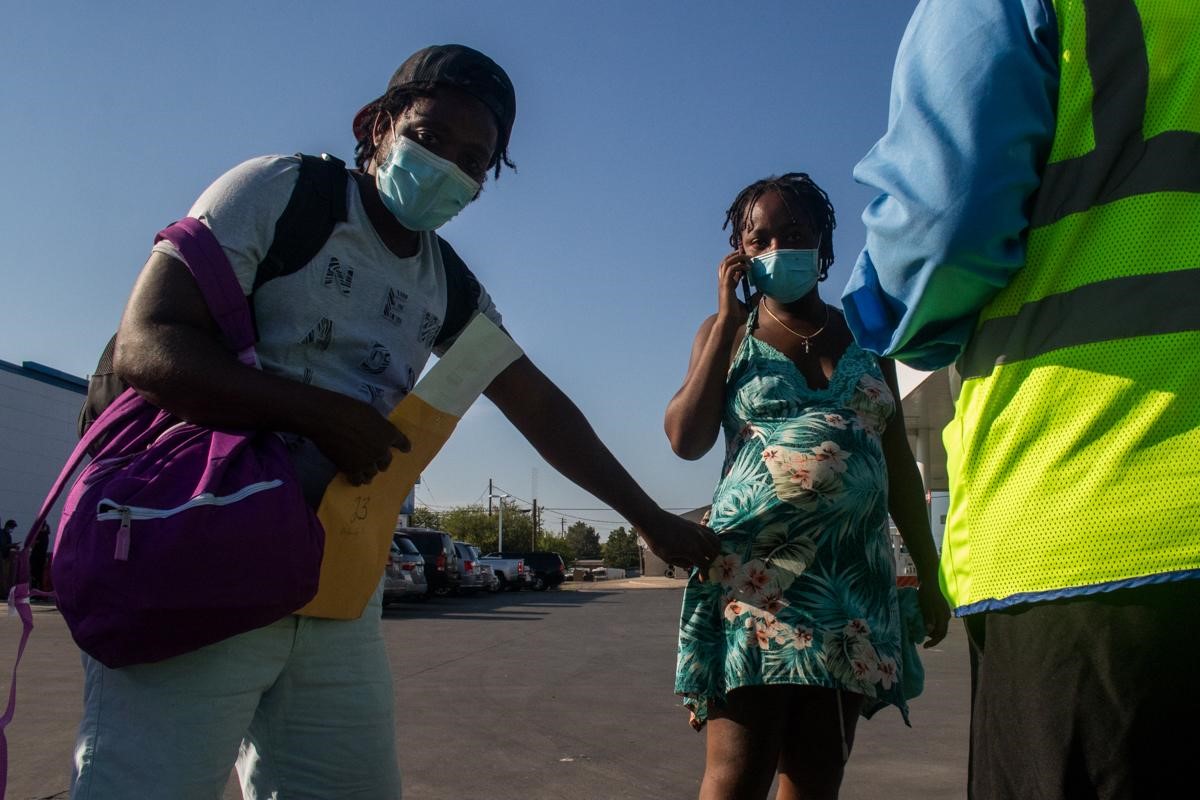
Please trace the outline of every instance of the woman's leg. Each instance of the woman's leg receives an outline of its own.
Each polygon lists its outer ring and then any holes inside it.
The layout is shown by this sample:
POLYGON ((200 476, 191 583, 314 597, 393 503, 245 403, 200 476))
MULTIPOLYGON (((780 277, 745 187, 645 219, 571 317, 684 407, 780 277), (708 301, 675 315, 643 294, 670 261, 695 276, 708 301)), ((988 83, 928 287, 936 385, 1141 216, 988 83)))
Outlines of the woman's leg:
POLYGON ((862 700, 861 695, 819 687, 790 686, 787 723, 782 734, 779 761, 779 787, 776 800, 836 800, 843 777, 845 761, 852 745, 862 700))
POLYGON ((725 705, 711 712, 707 726, 706 767, 700 793, 700 800, 759 800, 766 797, 771 785, 780 756, 780 747, 785 728, 787 691, 793 687, 767 686, 754 686, 732 690, 725 705))

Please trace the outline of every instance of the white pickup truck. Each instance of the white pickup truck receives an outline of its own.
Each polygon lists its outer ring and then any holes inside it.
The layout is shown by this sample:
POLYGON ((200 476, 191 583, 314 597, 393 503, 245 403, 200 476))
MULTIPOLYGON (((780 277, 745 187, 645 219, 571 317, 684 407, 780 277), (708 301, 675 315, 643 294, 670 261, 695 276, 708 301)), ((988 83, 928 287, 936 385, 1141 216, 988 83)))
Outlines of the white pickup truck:
POLYGON ((481 563, 490 565, 497 579, 501 591, 508 590, 517 591, 525 584, 527 575, 523 559, 517 558, 502 558, 492 554, 479 558, 481 563))

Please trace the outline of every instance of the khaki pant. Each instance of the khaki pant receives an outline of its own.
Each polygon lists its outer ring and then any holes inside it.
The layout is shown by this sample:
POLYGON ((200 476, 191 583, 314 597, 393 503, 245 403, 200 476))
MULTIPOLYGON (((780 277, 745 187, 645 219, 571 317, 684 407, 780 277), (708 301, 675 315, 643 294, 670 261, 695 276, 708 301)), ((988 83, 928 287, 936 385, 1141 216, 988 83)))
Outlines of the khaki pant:
POLYGON ((75 800, 125 800, 129 798, 169 798, 173 800, 219 800, 235 762, 246 799, 301 798, 308 800, 393 800, 400 797, 400 777, 397 769, 392 682, 380 626, 381 595, 378 591, 360 619, 347 621, 292 617, 166 661, 111 670, 85 655, 85 708, 75 749, 71 797, 75 800))

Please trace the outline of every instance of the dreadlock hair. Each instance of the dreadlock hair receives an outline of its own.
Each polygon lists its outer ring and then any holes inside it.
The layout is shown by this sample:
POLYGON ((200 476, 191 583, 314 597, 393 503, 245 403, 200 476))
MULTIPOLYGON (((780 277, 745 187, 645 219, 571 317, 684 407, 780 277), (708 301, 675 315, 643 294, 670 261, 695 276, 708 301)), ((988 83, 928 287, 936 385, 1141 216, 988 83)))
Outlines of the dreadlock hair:
POLYGON ((836 225, 835 213, 827 194, 805 173, 791 172, 780 176, 772 176, 755 182, 742 190, 727 211, 723 229, 731 228, 729 241, 732 248, 740 249, 742 234, 750 223, 749 216, 756 202, 769 191, 777 192, 795 221, 805 221, 813 231, 819 234, 818 261, 820 269, 819 279, 824 281, 834 260, 832 244, 832 233, 836 225), (803 219, 797 216, 797 206, 803 215, 803 219))
MULTIPOLYGON (((375 157, 377 148, 374 139, 374 133, 381 120, 390 120, 400 115, 406 110, 419 98, 432 98, 435 94, 436 88, 425 89, 408 87, 391 89, 375 102, 370 125, 365 127, 366 135, 357 141, 355 148, 355 162, 358 169, 365 170, 368 163, 375 157)), ((507 136, 497 123, 498 137, 497 150, 488 166, 493 168, 494 179, 499 177, 502 165, 516 171, 516 166, 509 158, 507 136)))

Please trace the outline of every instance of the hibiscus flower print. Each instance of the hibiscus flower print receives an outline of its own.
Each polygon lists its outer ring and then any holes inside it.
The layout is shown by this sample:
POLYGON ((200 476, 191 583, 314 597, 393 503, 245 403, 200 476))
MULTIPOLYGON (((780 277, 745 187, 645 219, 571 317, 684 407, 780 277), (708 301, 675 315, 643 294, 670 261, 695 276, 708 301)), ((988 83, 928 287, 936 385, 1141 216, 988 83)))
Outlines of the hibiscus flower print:
POLYGON ((813 630, 805 626, 797 625, 794 629, 790 639, 790 643, 795 650, 804 650, 810 648, 813 642, 813 630))
POLYGON ((755 627, 756 640, 760 649, 769 650, 771 641, 777 637, 781 631, 781 624, 773 617, 767 617, 765 616, 759 619, 755 627))
POLYGON ((727 588, 731 587, 740 570, 741 564, 740 558, 735 554, 723 554, 713 561, 709 569, 709 579, 715 583, 718 583, 727 588))
POLYGON ((860 379, 850 405, 855 412, 850 420, 852 429, 875 435, 880 434, 886 425, 886 421, 895 411, 895 399, 885 382, 865 373, 860 379))
POLYGON ((812 483, 816 478, 817 469, 820 469, 820 460, 810 453, 787 449, 787 447, 770 447, 762 452, 762 460, 767 463, 767 469, 774 475, 786 476, 787 480, 808 489, 812 489, 812 483))
POLYGON ((859 411, 854 414, 851 421, 852 428, 857 431, 861 431, 873 436, 878 437, 882 432, 885 426, 882 417, 872 412, 866 411, 859 411))
POLYGON ((882 658, 877 665, 877 670, 879 677, 879 682, 884 690, 890 690, 898 679, 898 668, 894 659, 890 658, 882 658))
POLYGON ((736 591, 744 598, 753 598, 757 599, 759 595, 772 581, 771 571, 767 568, 761 559, 753 559, 742 566, 736 578, 736 591))
POLYGON ((736 600, 732 600, 725 606, 724 615, 725 619, 730 622, 735 622, 739 617, 747 612, 747 607, 742 603, 736 600))
POLYGON ((847 421, 842 415, 834 413, 828 413, 823 416, 827 424, 834 428, 841 430, 847 429, 847 421))
POLYGON ((846 638, 851 678, 857 682, 873 696, 875 692, 873 686, 881 681, 880 664, 881 660, 877 651, 870 641, 864 638, 846 638))
POLYGON ((844 632, 850 638, 866 637, 870 635, 871 630, 866 621, 860 618, 856 618, 849 621, 845 627, 844 632))
POLYGON ((773 446, 763 451, 763 460, 771 477, 776 495, 780 500, 802 507, 821 502, 842 489, 841 473, 845 470, 845 458, 851 454, 841 450, 833 441, 821 445, 820 452, 811 446, 799 451, 781 446, 773 446))
POLYGON ((886 383, 868 374, 863 374, 860 379, 857 388, 873 402, 883 405, 894 403, 894 400, 886 383))
POLYGON ((855 679, 864 684, 873 684, 880 681, 879 662, 876 660, 861 656, 857 656, 851 659, 851 667, 855 679))
POLYGON ((788 461, 785 468, 787 473, 789 482, 808 490, 813 489, 815 474, 818 468, 818 462, 806 454, 794 454, 788 461))
POLYGON ((770 614, 777 614, 788 605, 787 601, 783 598, 783 592, 777 587, 772 587, 761 592, 758 598, 760 608, 764 611, 770 614))
POLYGON ((826 467, 834 472, 841 473, 847 470, 846 461, 850 454, 833 441, 824 441, 819 446, 812 448, 812 452, 816 455, 818 460, 824 463, 826 467))
POLYGON ((804 489, 811 490, 819 467, 819 460, 809 453, 790 450, 785 448, 773 447, 763 451, 762 457, 770 472, 783 478, 789 483, 798 485, 804 489))

